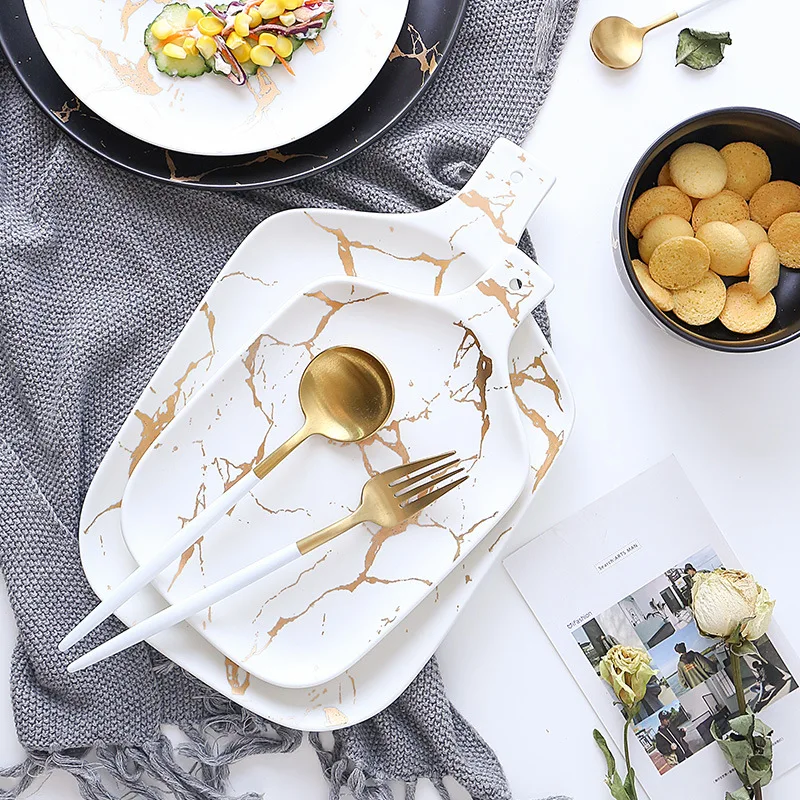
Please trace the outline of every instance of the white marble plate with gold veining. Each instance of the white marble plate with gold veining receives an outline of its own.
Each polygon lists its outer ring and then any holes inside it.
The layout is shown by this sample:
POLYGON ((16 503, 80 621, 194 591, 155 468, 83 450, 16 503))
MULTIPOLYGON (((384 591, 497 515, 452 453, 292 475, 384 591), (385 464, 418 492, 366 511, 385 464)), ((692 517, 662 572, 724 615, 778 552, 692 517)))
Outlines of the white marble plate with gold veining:
MULTIPOLYGON (((454 449, 468 480, 413 519, 391 530, 365 524, 188 619, 220 651, 259 679, 291 689, 325 684, 349 668, 407 616, 493 528, 522 492, 528 473, 528 450, 510 383, 507 348, 518 325, 553 287, 548 277, 514 245, 498 241, 485 261, 496 266, 473 285, 454 295, 413 295, 358 278, 334 278, 309 286, 277 314, 192 400, 143 457, 123 496, 122 527, 127 545, 139 564, 150 560, 167 539, 223 494, 242 473, 242 466, 264 457, 303 425, 296 391, 302 374, 315 355, 335 346, 365 346, 387 367, 395 385, 395 404, 386 426, 364 442, 343 446, 317 438, 288 457, 201 538, 202 568, 186 570, 194 548, 153 582, 169 602, 177 602, 347 514, 357 502, 362 486, 372 475, 403 463, 454 449), (278 523, 268 511, 283 507, 296 510, 278 523)), ((282 235, 299 241, 305 221, 297 216, 282 223, 282 235)), ((386 221, 372 216, 373 229, 361 238, 380 246, 386 221)), ((409 220, 396 220, 395 227, 406 228, 409 220)))
MULTIPOLYGON (((125 544, 120 525, 122 498, 128 482, 141 458, 196 392, 208 383, 231 357, 235 357, 263 325, 265 319, 310 283, 330 275, 357 276, 432 295, 455 293, 472 283, 485 271, 485 265, 469 255, 472 242, 500 237, 506 243, 516 242, 541 194, 533 182, 521 181, 523 168, 540 177, 523 150, 499 140, 470 182, 451 202, 436 211, 396 219, 409 221, 416 228, 413 238, 393 235, 391 220, 380 243, 365 240, 359 218, 328 211, 287 212, 306 219, 305 237, 298 244, 316 258, 296 258, 297 243, 269 236, 270 220, 253 231, 226 265, 135 406, 97 472, 83 507, 80 541, 82 561, 92 587, 101 598, 137 565, 125 544), (267 241, 275 257, 267 262, 260 257, 267 241)), ((262 682, 225 656, 187 623, 149 639, 154 647, 212 687, 264 717, 303 730, 327 730, 363 721, 391 703, 417 674, 443 638, 480 581, 501 554, 509 532, 524 512, 571 431, 574 413, 571 395, 551 350, 532 318, 525 318, 514 336, 508 361, 510 378, 528 446, 530 468, 523 494, 493 529, 404 620, 346 672, 325 684, 307 689, 287 689, 262 682)), ((129 626, 162 609, 166 601, 150 586, 119 609, 118 617, 129 626)), ((278 524, 302 512, 281 506, 268 515, 278 524)), ((200 571, 200 549, 191 552, 184 570, 200 571)), ((387 451, 398 445, 395 434, 385 436, 387 451)))
POLYGON ((210 156, 235 155, 271 150, 314 132, 342 113, 363 93, 387 61, 405 18, 408 0, 338 0, 328 26, 312 46, 302 46, 292 57, 293 77, 279 65, 259 72, 243 86, 235 86, 223 76, 208 73, 195 78, 174 78, 159 72, 143 44, 144 31, 165 5, 165 0, 119 0, 111 3, 94 0, 24 0, 33 31, 48 60, 71 91, 96 114, 124 132, 165 149, 210 156))

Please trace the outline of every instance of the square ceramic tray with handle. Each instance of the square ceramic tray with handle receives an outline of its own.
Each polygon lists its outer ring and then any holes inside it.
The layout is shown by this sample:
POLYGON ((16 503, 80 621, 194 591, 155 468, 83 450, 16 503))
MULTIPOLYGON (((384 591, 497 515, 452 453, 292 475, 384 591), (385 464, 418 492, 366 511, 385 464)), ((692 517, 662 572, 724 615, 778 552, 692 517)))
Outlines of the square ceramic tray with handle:
POLYGON ((302 445, 262 481, 242 483, 250 491, 190 548, 175 566, 156 577, 153 584, 171 603, 181 600, 349 513, 368 477, 405 462, 453 450, 466 470, 467 481, 413 519, 392 530, 365 525, 288 565, 189 619, 216 648, 260 679, 279 686, 301 688, 328 682, 348 669, 397 624, 485 537, 521 494, 528 474, 528 452, 508 370, 508 346, 517 327, 553 287, 549 278, 514 245, 498 242, 490 257, 496 266, 463 292, 435 297, 416 295, 362 279, 331 279, 313 285, 294 297, 188 404, 142 459, 123 496, 122 527, 126 542, 139 564, 153 557, 164 543, 243 477, 240 468, 276 448, 304 423, 296 394, 302 373, 316 355, 336 345, 366 347, 387 367, 395 386, 394 408, 385 427, 359 444, 341 445, 319 437, 302 445), (185 571, 196 546, 202 568, 185 571), (296 510, 278 523, 274 512, 282 507, 296 510), (395 448, 386 447, 386 436, 395 436, 395 448))
MULTIPOLYGON (((267 221, 252 233, 226 266, 134 408, 97 474, 86 499, 81 526, 81 553, 87 576, 101 598, 136 566, 121 536, 120 513, 125 486, 145 453, 196 392, 208 383, 231 357, 235 357, 263 325, 264 312, 273 312, 310 282, 338 269, 341 275, 356 275, 427 294, 451 294, 470 284, 486 270, 480 259, 471 255, 484 241, 515 242, 543 193, 542 184, 547 182, 525 152, 502 139, 495 145, 468 185, 443 207, 423 214, 391 217, 324 211, 293 211, 267 221), (290 217, 303 221, 303 238, 297 241, 273 236, 276 219, 284 226, 290 217), (387 221, 381 241, 370 241, 364 234, 372 216, 387 221), (268 244, 276 257, 267 263, 259 257, 268 244), (272 265, 291 262, 292 270, 272 265), (402 222, 405 236, 394 235, 402 222)), ((522 319, 508 358, 510 380, 529 450, 529 469, 525 489, 515 504, 465 559, 393 631, 381 634, 379 643, 347 671, 315 689, 286 689, 262 682, 218 651, 188 624, 152 638, 151 644, 212 687, 266 717, 301 729, 318 730, 339 727, 365 719, 390 703, 413 678, 433 652, 484 575, 499 556, 510 532, 557 456, 570 431, 574 412, 569 391, 546 341, 532 319, 522 319)), ((123 606, 118 616, 130 625, 164 607, 164 601, 149 587, 123 606)), ((200 553, 194 549, 184 570, 200 570, 200 553)), ((394 433, 388 433, 383 446, 390 451, 398 445, 394 433)), ((300 512, 281 507, 275 516, 287 519, 300 512)))

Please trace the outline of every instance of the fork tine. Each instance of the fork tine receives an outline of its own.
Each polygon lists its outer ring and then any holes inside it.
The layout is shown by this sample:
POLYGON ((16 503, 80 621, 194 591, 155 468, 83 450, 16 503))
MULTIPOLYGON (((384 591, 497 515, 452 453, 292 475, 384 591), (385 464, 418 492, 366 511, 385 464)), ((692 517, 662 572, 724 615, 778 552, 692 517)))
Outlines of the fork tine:
POLYGON ((414 474, 407 478, 396 481, 391 484, 391 487, 399 491, 419 482, 425 478, 447 469, 459 463, 459 459, 454 459, 441 464, 438 464, 422 473, 414 474))
POLYGON ((418 470, 455 455, 455 451, 450 451, 439 455, 397 466, 381 473, 381 477, 390 483, 400 478, 405 477, 418 470))
POLYGON ((438 485, 442 484, 442 482, 464 471, 463 466, 446 474, 435 477, 423 484, 418 486, 414 486, 406 491, 395 495, 401 502, 406 501, 438 485))
POLYGON ((408 511, 410 516, 419 512, 429 505, 437 500, 453 489, 454 489, 466 480, 469 476, 465 475, 454 482, 435 490, 424 496, 404 506, 404 510, 408 511))

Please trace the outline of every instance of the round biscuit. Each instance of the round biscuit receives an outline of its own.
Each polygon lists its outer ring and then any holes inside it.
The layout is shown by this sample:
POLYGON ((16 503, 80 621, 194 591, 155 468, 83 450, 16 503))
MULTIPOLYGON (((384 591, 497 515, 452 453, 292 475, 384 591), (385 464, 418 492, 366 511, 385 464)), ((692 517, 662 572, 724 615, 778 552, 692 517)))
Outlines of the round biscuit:
POLYGON ((750 245, 752 251, 760 243, 769 241, 767 233, 763 227, 757 223, 749 219, 747 220, 742 220, 732 223, 735 227, 742 232, 750 245))
POLYGON ((691 199, 675 187, 667 186, 660 186, 647 190, 637 198, 632 205, 628 219, 628 229, 637 239, 641 237, 644 228, 652 219, 667 214, 675 214, 688 221, 691 217, 692 211, 691 199))
POLYGON ((723 325, 729 330, 736 333, 747 334, 756 333, 768 327, 775 317, 776 313, 776 304, 773 296, 770 292, 760 300, 756 298, 747 282, 739 282, 728 287, 725 304, 719 318, 723 325))
POLYGON ((678 148, 670 158, 670 175, 676 186, 687 195, 697 198, 708 198, 719 194, 726 185, 728 173, 726 161, 716 149, 708 145, 699 143, 687 143, 678 148))
POLYGON ((719 275, 730 276, 741 276, 746 274, 751 255, 751 248, 743 233, 729 223, 720 221, 712 221, 700 227, 696 233, 697 239, 705 244, 708 248, 711 258, 710 268, 719 275))
POLYGON ((669 168, 669 160, 662 167, 658 173, 657 182, 657 186, 674 186, 675 184, 672 180, 669 168))
POLYGON ((773 222, 769 228, 768 234, 769 240, 776 250, 781 264, 793 269, 800 269, 800 212, 791 212, 782 215, 773 222))
POLYGON ((673 238, 661 243, 653 253, 649 265, 650 273, 654 281, 665 288, 673 290, 687 288, 702 279, 708 270, 710 262, 710 253, 705 244, 697 239, 687 236, 673 238))
POLYGON ((725 188, 735 192, 748 201, 757 189, 770 181, 772 170, 770 159, 765 151, 757 145, 751 142, 734 142, 723 147, 719 152, 725 160, 728 168, 728 176, 725 188))
POLYGON ((709 271, 700 281, 692 286, 673 293, 674 312, 678 318, 690 325, 696 326, 708 324, 718 318, 724 307, 726 299, 726 287, 721 278, 713 272, 709 271))
POLYGON ((699 200, 693 211, 692 220, 692 225, 695 231, 705 223, 713 221, 722 221, 732 223, 750 219, 750 212, 746 201, 738 194, 724 188, 720 193, 712 197, 699 200))
POLYGON ((634 272, 647 297, 661 310, 666 312, 673 309, 672 293, 668 290, 656 283, 652 278, 646 264, 637 258, 632 261, 634 272))
POLYGON ((778 253, 774 246, 768 242, 762 242, 754 248, 749 267, 749 284, 756 299, 761 299, 777 286, 780 274, 780 262, 778 253))
POLYGON ((690 223, 678 215, 669 214, 657 217, 649 222, 645 227, 638 244, 639 256, 645 263, 649 262, 653 252, 657 246, 668 239, 678 236, 693 236, 694 232, 690 223))
POLYGON ((767 183, 756 190, 750 201, 750 212, 751 218, 767 230, 777 218, 785 213, 796 212, 800 211, 800 185, 787 181, 780 180, 767 183))

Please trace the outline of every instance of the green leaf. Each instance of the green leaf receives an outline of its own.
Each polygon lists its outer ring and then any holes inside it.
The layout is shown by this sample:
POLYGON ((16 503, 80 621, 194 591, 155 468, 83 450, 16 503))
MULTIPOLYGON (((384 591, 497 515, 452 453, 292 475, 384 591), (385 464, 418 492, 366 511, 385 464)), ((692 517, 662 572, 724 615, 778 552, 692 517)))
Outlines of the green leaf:
POLYGON ((733 43, 728 32, 720 33, 714 33, 702 31, 695 29, 685 28, 679 34, 679 39, 676 54, 676 65, 683 64, 695 70, 703 70, 717 65, 724 59, 724 47, 733 43))
POLYGON ((595 729, 593 732, 593 736, 595 741, 605 757, 607 766, 607 774, 610 779, 617 771, 615 759, 605 739, 599 730, 595 729))
POLYGON ((632 796, 629 795, 617 771, 615 759, 604 737, 599 731, 595 729, 593 735, 595 741, 605 757, 607 766, 607 770, 606 783, 614 800, 636 800, 635 794, 632 796))
POLYGON ((719 740, 719 745, 724 754, 726 759, 735 769, 740 776, 745 775, 747 771, 748 760, 755 755, 749 742, 745 740, 741 740, 737 741, 729 739, 719 740))
POLYGON ((751 737, 754 731, 756 719, 752 713, 747 713, 731 719, 729 722, 731 730, 742 736, 751 737))
POLYGON ((752 655, 759 655, 759 652, 753 643, 745 640, 738 644, 731 645, 731 649, 737 656, 752 655))
POLYGON ((624 781, 623 787, 631 800, 637 800, 637 796, 635 786, 635 772, 633 767, 631 767, 624 781))
POLYGON ((744 786, 734 792, 727 792, 725 796, 725 800, 752 800, 749 792, 744 786))

